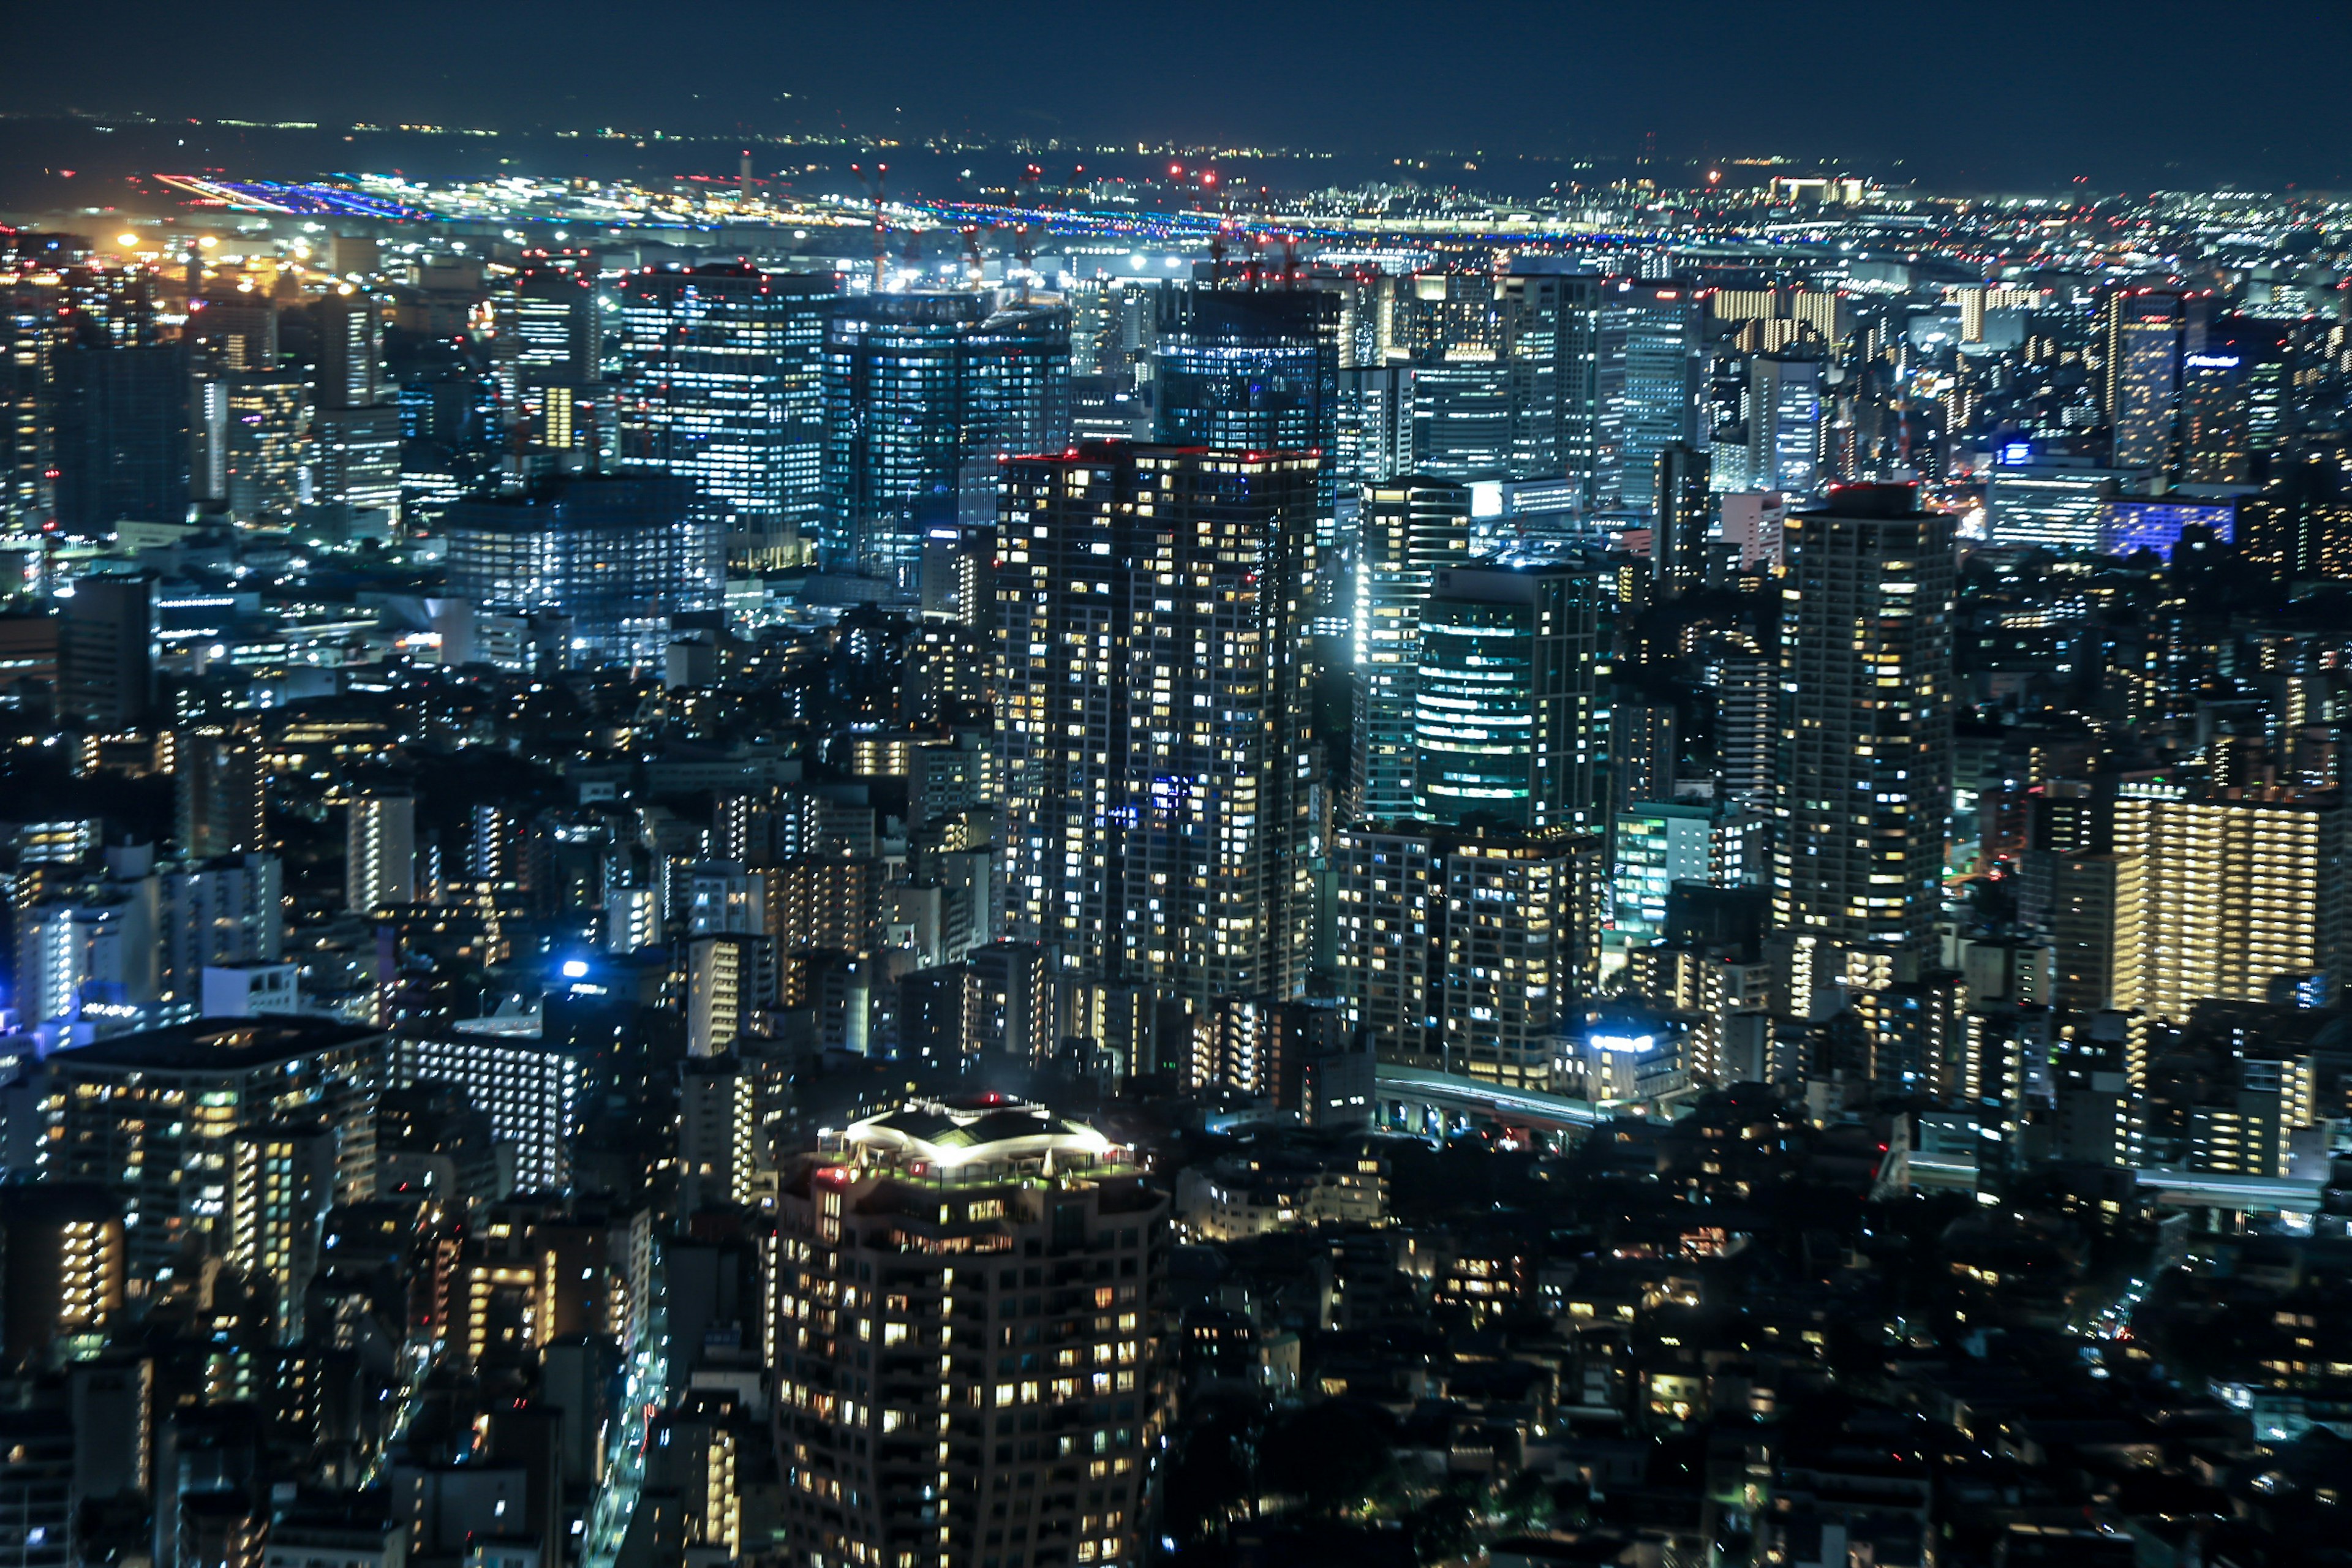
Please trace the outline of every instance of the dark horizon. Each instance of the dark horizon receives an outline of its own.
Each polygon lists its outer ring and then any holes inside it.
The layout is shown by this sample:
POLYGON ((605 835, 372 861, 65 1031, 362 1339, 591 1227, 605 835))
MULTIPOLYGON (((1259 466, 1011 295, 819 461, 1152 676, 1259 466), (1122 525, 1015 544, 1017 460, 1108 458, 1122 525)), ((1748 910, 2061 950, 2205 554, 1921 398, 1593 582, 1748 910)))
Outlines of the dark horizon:
POLYGON ((914 140, 946 135, 1289 147, 1368 159, 1440 153, 1687 161, 1779 155, 1926 184, 2281 188, 2352 184, 2352 107, 2340 97, 2279 89, 2281 65, 2352 57, 2352 11, 2294 0, 2250 0, 2216 28, 2210 11, 2175 1, 2045 6, 2028 23, 1958 25, 1933 34, 1891 26, 1885 10, 1822 1, 1767 8, 1699 0, 1661 18, 1617 6, 1507 4, 1485 9, 1488 26, 1449 27, 1397 1, 1255 15, 1244 32, 1161 4, 1106 9, 1051 3, 1017 28, 927 0, 872 11, 727 0, 698 9, 689 33, 647 39, 639 10, 598 0, 464 9, 438 0, 406 9, 396 21, 263 0, 233 35, 187 27, 181 8, 125 0, 102 54, 90 48, 79 18, 41 8, 21 17, 5 91, 16 112, 486 125, 506 132, 616 125, 690 136, 798 132, 914 140))

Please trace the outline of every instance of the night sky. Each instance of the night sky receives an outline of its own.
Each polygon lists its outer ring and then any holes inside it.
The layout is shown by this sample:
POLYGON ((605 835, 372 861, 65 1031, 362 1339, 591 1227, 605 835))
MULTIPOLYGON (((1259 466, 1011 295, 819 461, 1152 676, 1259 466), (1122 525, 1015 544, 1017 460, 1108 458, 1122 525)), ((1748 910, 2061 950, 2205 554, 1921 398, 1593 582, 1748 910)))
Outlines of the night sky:
POLYGON ((156 0, 113 0, 101 9, 21 0, 0 71, 0 102, 20 112, 72 109, 180 115, 632 127, 724 134, 740 127, 918 136, 940 132, 1303 144, 1365 154, 1448 150, 1631 156, 1651 137, 1665 160, 1790 153, 1902 178, 2199 184, 2352 185, 2352 5, 2326 0, 1945 6, 1704 0, 1677 5, 1360 0, 1350 5, 978 4, 584 0, 363 5, 254 0, 223 13, 156 0))

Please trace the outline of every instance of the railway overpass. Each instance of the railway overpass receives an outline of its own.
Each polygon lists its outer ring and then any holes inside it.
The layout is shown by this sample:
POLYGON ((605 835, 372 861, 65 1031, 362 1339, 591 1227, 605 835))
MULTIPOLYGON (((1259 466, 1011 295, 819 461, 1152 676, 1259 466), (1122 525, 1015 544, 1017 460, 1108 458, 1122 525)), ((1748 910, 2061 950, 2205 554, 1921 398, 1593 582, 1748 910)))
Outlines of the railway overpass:
MULTIPOLYGON (((1608 1119, 1610 1112, 1590 1101, 1538 1090, 1511 1088, 1458 1074, 1381 1063, 1376 1068, 1376 1098, 1384 1115, 1392 1107, 1409 1112, 1415 1108, 1477 1116, 1532 1129, 1551 1131, 1589 1129, 1608 1119)), ((2319 1209, 2324 1184, 2320 1180, 2252 1176, 2149 1167, 2135 1169, 2137 1184, 2162 1205, 2243 1211, 2309 1214, 2319 1209)))

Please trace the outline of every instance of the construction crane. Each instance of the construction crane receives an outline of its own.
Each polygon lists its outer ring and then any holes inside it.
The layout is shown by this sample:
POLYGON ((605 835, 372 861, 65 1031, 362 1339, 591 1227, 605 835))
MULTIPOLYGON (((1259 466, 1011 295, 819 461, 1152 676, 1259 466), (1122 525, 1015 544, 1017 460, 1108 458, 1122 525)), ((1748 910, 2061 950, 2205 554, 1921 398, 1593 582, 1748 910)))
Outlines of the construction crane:
POLYGON ((873 243, 873 291, 878 295, 886 289, 887 268, 887 224, 885 207, 885 184, 887 164, 877 163, 870 174, 858 163, 851 166, 869 193, 872 211, 873 243))
POLYGON ((1032 163, 1026 165, 1021 178, 1021 216, 1016 236, 1017 258, 1021 270, 1020 299, 1024 304, 1028 301, 1034 269, 1035 224, 1034 211, 1043 171, 1039 165, 1032 163))

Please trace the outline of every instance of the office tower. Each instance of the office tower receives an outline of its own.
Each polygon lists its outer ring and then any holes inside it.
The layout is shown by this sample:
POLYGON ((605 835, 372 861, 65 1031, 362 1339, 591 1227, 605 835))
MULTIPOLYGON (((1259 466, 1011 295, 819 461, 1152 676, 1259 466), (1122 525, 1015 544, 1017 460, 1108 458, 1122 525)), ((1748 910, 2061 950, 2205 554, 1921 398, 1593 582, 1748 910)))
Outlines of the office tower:
POLYGON ((823 492, 824 406, 820 384, 820 356, 839 280, 832 273, 767 274, 747 264, 717 264, 653 269, 627 275, 619 287, 622 467, 690 481, 700 503, 727 522, 728 550, 767 564, 784 564, 818 531, 823 492))
MULTIPOLYGON (((1196 281, 1168 289, 1160 295, 1152 363, 1154 433, 1161 443, 1258 453, 1332 453, 1338 443, 1339 296, 1316 289, 1242 289, 1196 281)), ((1337 497, 1336 471, 1327 467, 1318 477, 1316 545, 1330 551, 1337 497)))
POLYGON ((2342 807, 2334 794, 2257 786, 2198 794, 2184 784, 2135 780, 2125 784, 2115 806, 2116 889, 2113 984, 2116 1005, 2183 1024, 2200 999, 2258 1001, 2315 978, 2326 995, 2336 996, 2346 980, 2345 837, 2342 807))
POLYGON ((721 608, 725 569, 725 526, 698 505, 685 480, 656 477, 582 477, 552 479, 527 494, 457 503, 445 515, 449 595, 481 610, 518 615, 546 613, 569 618, 572 653, 604 662, 657 663, 670 640, 671 617, 721 608))
POLYGON ((47 1181, 0 1185, 0 1360, 12 1369, 46 1366, 62 1341, 70 1349, 78 1340, 94 1345, 123 1309, 127 1279, 126 1237, 121 1202, 107 1187, 95 1182, 47 1181))
POLYGON ((1660 449, 1655 490, 1659 503, 1653 531, 1652 556, 1660 590, 1669 595, 1696 590, 1706 584, 1708 540, 1713 506, 1710 458, 1706 451, 1677 441, 1660 449))
POLYGON ((827 327, 823 359, 824 552, 830 569, 885 577, 903 590, 918 590, 925 540, 930 528, 992 520, 999 460, 1009 455, 1062 451, 1070 437, 1068 313, 1059 303, 971 291, 875 295, 845 302, 827 327))
POLYGON ((1645 701, 1624 694, 1612 700, 1609 716, 1609 753, 1617 803, 1669 801, 1674 797, 1680 757, 1679 726, 1675 704, 1645 701))
POLYGON ((730 1049, 754 1012, 774 1006, 777 992, 776 945, 765 935, 726 932, 694 936, 688 943, 688 1050, 692 1058, 709 1057, 730 1049))
POLYGON ((1022 941, 1059 947, 1065 965, 1101 964, 1101 977, 1150 984, 1202 1002, 1220 994, 1289 995, 1302 981, 1308 948, 1309 719, 1307 586, 1314 572, 1318 463, 1315 458, 1108 444, 1007 464, 997 554, 999 760, 1004 808, 1009 933, 1022 941))
POLYGON ((59 710, 61 717, 106 731, 136 731, 149 721, 153 704, 152 582, 144 575, 109 575, 81 578, 65 606, 59 652, 59 710))
POLYGON ((313 309, 320 344, 314 388, 316 405, 322 410, 372 407, 385 401, 383 365, 383 324, 379 303, 373 296, 359 291, 344 291, 326 296, 313 309))
POLYGON ((1516 479, 1562 477, 1574 487, 1580 510, 1591 506, 1598 433, 1598 309, 1603 280, 1599 275, 1533 271, 1551 258, 1513 258, 1512 271, 1494 279, 1501 353, 1511 376, 1512 432, 1509 472, 1516 479))
POLYGON ((415 798, 407 795, 364 794, 354 796, 348 805, 345 866, 346 906, 351 912, 366 918, 383 909, 415 902, 415 798))
POLYGON ((1820 359, 1786 354, 1758 354, 1749 361, 1748 416, 1748 487, 1807 495, 1821 480, 1823 435, 1824 365, 1820 359))
POLYGON ((1405 822, 1361 823, 1335 832, 1331 857, 1337 889, 1337 957, 1349 1026, 1366 1030, 1381 1061, 1464 1074, 1521 1088, 1548 1088, 1555 1040, 1596 977, 1606 880, 1600 835, 1563 828, 1531 835, 1405 822))
POLYGON ((374 405, 320 408, 314 415, 311 447, 313 499, 359 511, 376 511, 396 517, 401 502, 400 455, 404 437, 400 407, 392 402, 374 405))
POLYGON ((593 258, 566 266, 551 258, 533 258, 490 298, 492 364, 509 419, 527 405, 534 389, 555 384, 583 384, 599 379, 602 336, 593 258))
POLYGON ((236 1129, 230 1143, 227 1258, 253 1282, 268 1286, 275 1327, 280 1343, 297 1343, 304 1330, 304 1298, 321 1264, 326 1216, 336 1197, 337 1134, 331 1127, 316 1121, 266 1121, 236 1129))
POLYGON ((54 489, 51 441, 54 425, 49 383, 53 356, 63 336, 62 325, 47 293, 29 280, 0 274, 0 522, 11 522, 48 510, 54 489))
POLYGON ((178 345, 133 348, 60 348, 52 359, 54 424, 52 454, 57 519, 61 531, 81 537, 102 537, 122 520, 170 522, 185 521, 191 499, 190 384, 188 357, 178 345))
POLYGON ((1778 739, 1779 673, 1776 662, 1753 653, 1727 653, 1706 667, 1706 679, 1715 697, 1716 776, 1719 793, 1728 798, 1761 805, 1770 795, 1773 759, 1778 739))
POLYGON ((2112 469, 2067 464, 2000 465, 1995 468, 1988 490, 1988 522, 1993 539, 2002 545, 2038 546, 2060 552, 2092 552, 2100 548, 2103 508, 2118 492, 2126 477, 2112 469))
POLYGON ((1420 363, 1413 367, 1412 455, 1415 471, 1433 477, 1461 480, 1510 478, 1514 427, 1510 366, 1489 348, 1420 363))
MULTIPOLYGON (((314 498, 311 383, 306 374, 295 372, 237 374, 223 382, 226 410, 222 462, 227 503, 232 518, 245 524, 278 524, 289 521, 298 507, 314 498)), ((363 451, 352 456, 363 465, 367 456, 363 451)))
POLYGON ((1496 564, 1435 569, 1423 610, 1412 739, 1415 816, 1444 824, 1480 821, 1526 831, 1562 826, 1597 829, 1606 819, 1605 741, 1597 725, 1602 587, 1598 574, 1581 566, 1496 564))
POLYGON ((2261 494, 2246 499, 2241 512, 2238 542, 2248 560, 2264 568, 2275 579, 2289 583, 2352 577, 2352 492, 2339 464, 2319 450, 2310 450, 2297 460, 2284 454, 2261 494))
POLYGON ((1145 1479, 1171 1411, 1158 1323, 1166 1281, 1167 1199, 1142 1184, 1129 1155, 1093 1129, 1015 1101, 972 1105, 919 1102, 854 1125, 783 1182, 772 1242, 766 1364, 775 1369, 776 1440, 787 1468, 815 1482, 784 1489, 779 1545, 792 1561, 861 1563, 1082 1562, 1102 1568, 1138 1568, 1146 1559, 1145 1479), (857 1221, 880 1211, 895 1215, 887 1227, 857 1221))
POLYGON ((1806 956, 1793 993, 1804 1005, 1816 984, 1886 984, 1898 955, 1928 952, 1938 913, 1951 784, 1952 615, 1955 577, 1951 519, 1919 510, 1913 485, 1857 485, 1832 489, 1822 508, 1790 516, 1781 658, 1783 697, 1776 783, 1780 838, 1775 854, 1774 920, 1806 956))
POLYGON ((277 303, 268 295, 250 290, 201 295, 191 300, 185 336, 197 351, 199 366, 208 374, 275 372, 280 365, 279 322, 277 303))
POLYGON ((2182 355, 2178 478, 2188 483, 2243 484, 2252 476, 2252 345, 2210 342, 2201 349, 2192 349, 2182 355))
POLYGON ((2045 922, 2049 930, 2053 960, 2052 1006, 2063 1011, 2089 1014, 2121 1005, 2117 980, 2142 973, 2141 964, 2122 964, 2117 935, 2132 933, 2118 919, 2125 910, 2138 910, 2141 861, 2106 852, 2045 851, 2048 889, 2045 922))
POLYGON ((2173 463, 2180 395, 2180 363, 2188 301, 2177 291, 2133 288, 2118 290, 2106 300, 2105 324, 2104 407, 2112 433, 2112 467, 2126 470, 2166 470, 2173 463))
POLYGON ((77 1436, 68 1411, 54 1402, 36 1401, 0 1410, 0 1518, 7 1519, 11 1541, 0 1556, 9 1568, 67 1568, 84 1561, 79 1539, 78 1500, 74 1489, 77 1436))
POLYGON ((1335 486, 1342 510, 1365 484, 1387 484, 1412 471, 1416 367, 1409 364, 1377 364, 1346 369, 1339 373, 1334 445, 1335 486))
POLYGON ((462 1086, 472 1107, 489 1115, 493 1138, 514 1148, 514 1192, 552 1194, 571 1190, 575 1146, 597 1079, 585 1050, 541 1035, 540 1017, 520 1016, 459 1020, 439 1038, 396 1037, 390 1048, 392 1085, 403 1089, 435 1080, 462 1086))
POLYGON ((104 1184, 124 1204, 134 1297, 173 1276, 184 1244, 197 1244, 211 1257, 225 1253, 236 1129, 251 1123, 323 1117, 336 1131, 336 1203, 362 1202, 374 1194, 373 1105, 383 1079, 385 1039, 379 1031, 310 1016, 199 1022, 117 1037, 58 1052, 51 1059, 62 1108, 53 1159, 61 1176, 104 1184))
POLYGON ((283 958, 286 920, 281 864, 272 854, 251 854, 165 868, 157 879, 162 998, 192 1010, 201 995, 205 968, 277 963, 283 958))
POLYGON ((1596 432, 1593 500, 1597 509, 1648 515, 1654 511, 1659 451, 1675 441, 1696 447, 1704 441, 1699 417, 1704 385, 1700 307, 1690 289, 1620 278, 1602 285, 1596 310, 1595 342, 1596 432))
POLYGON ((1433 571, 1465 563, 1471 543, 1471 494, 1464 484, 1419 476, 1391 483, 1366 485, 1361 491, 1357 588, 1352 782, 1360 817, 1386 818, 1413 814, 1412 726, 1420 654, 1420 620, 1433 571))
POLYGON ((1667 934, 1670 900, 1678 883, 1729 888, 1761 880, 1768 871, 1769 821, 1760 814, 1711 803, 1681 803, 1652 799, 1621 805, 1613 818, 1612 925, 1617 931, 1645 939, 1667 934))

